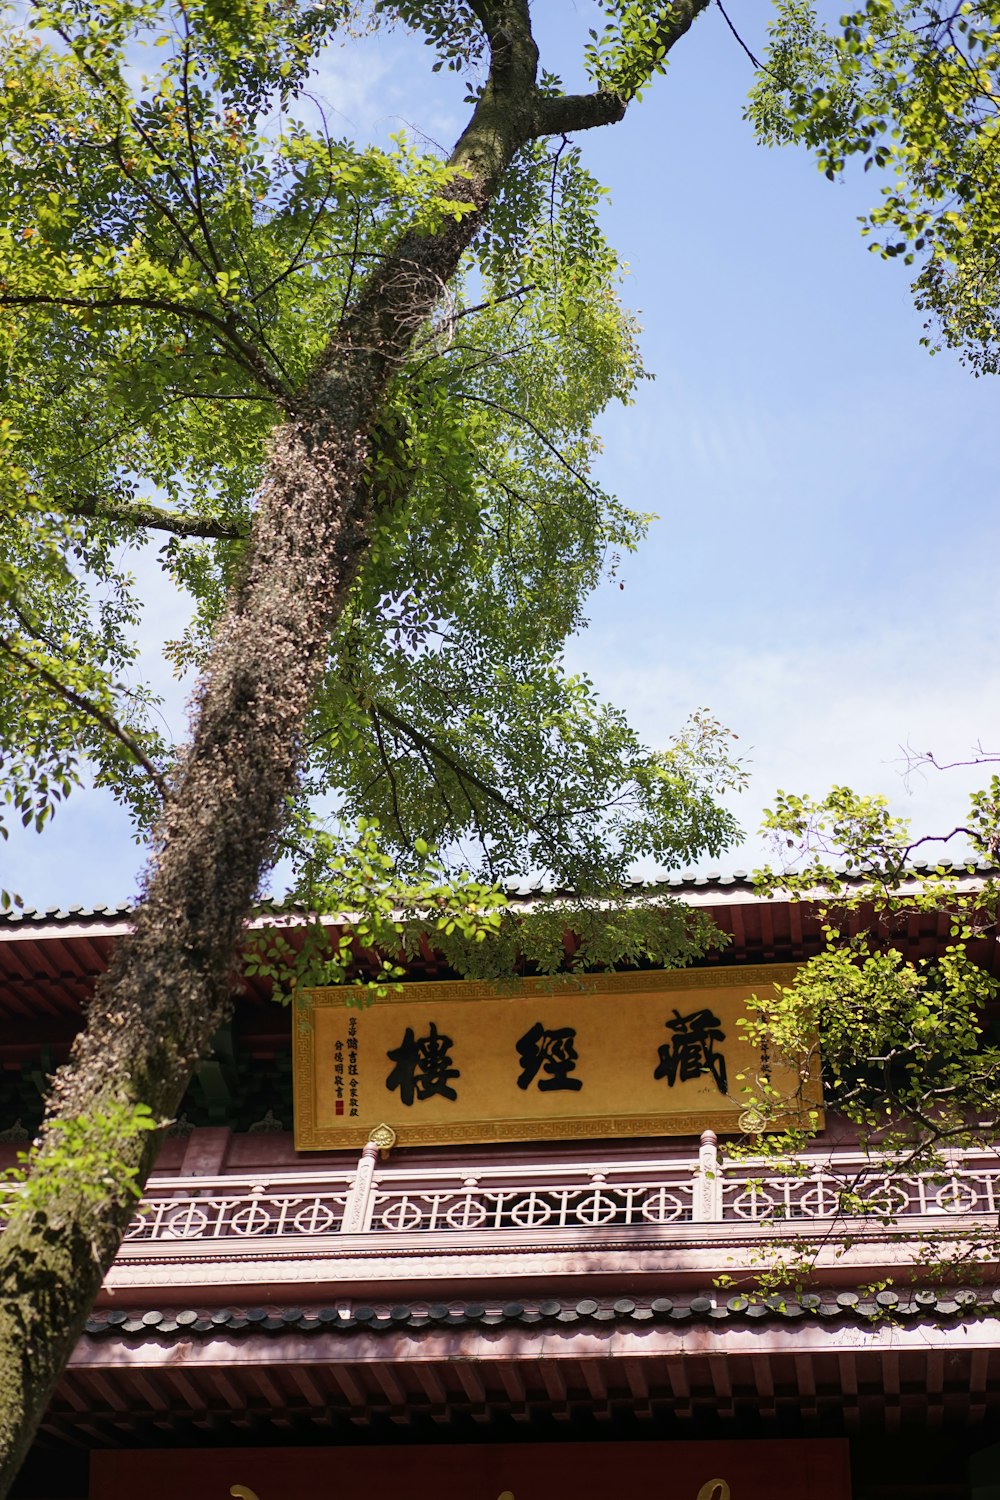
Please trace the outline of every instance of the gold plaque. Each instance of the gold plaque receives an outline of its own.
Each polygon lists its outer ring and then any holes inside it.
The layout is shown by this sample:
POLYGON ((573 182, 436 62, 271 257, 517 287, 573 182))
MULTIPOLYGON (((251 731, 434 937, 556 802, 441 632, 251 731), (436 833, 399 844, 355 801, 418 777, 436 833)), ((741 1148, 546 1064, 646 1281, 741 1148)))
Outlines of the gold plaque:
MULTIPOLYGON (((743 1089, 760 1069, 760 1060, 737 1024, 752 993, 790 982, 795 965, 585 976, 570 984, 529 978, 503 990, 478 982, 407 984, 366 1008, 346 1002, 367 999, 365 990, 321 989, 300 993, 295 1002, 295 1142, 298 1149, 360 1148, 380 1124, 394 1131, 400 1146, 544 1139, 574 1139, 740 1132, 747 1101, 743 1089)), ((775 1069, 773 1084, 792 1096, 797 1081, 775 1069)), ((811 1105, 819 1107, 819 1079, 810 1082, 811 1105)))

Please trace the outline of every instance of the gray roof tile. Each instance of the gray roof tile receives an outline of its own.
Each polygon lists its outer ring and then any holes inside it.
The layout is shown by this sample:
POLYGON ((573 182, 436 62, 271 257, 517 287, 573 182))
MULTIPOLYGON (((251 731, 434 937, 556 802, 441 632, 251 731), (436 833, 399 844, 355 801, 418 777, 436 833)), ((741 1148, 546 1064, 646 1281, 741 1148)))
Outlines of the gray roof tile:
POLYGON ((148 1309, 97 1311, 87 1320, 86 1333, 93 1338, 106 1338, 117 1334, 159 1340, 224 1331, 231 1333, 332 1329, 346 1332, 361 1328, 374 1332, 391 1331, 402 1326, 431 1330, 464 1326, 533 1325, 551 1320, 566 1324, 586 1320, 602 1323, 660 1320, 671 1322, 701 1321, 709 1324, 795 1320, 834 1319, 864 1324, 888 1317, 921 1318, 931 1322, 943 1319, 1000 1317, 1000 1290, 949 1289, 945 1294, 926 1288, 915 1291, 883 1291, 868 1299, 853 1291, 804 1294, 800 1299, 737 1294, 720 1303, 716 1297, 702 1293, 678 1302, 662 1296, 640 1304, 631 1297, 569 1301, 547 1298, 535 1304, 516 1302, 488 1306, 481 1303, 435 1303, 428 1307, 398 1304, 379 1306, 363 1304, 350 1309, 285 1307, 255 1308, 148 1309))

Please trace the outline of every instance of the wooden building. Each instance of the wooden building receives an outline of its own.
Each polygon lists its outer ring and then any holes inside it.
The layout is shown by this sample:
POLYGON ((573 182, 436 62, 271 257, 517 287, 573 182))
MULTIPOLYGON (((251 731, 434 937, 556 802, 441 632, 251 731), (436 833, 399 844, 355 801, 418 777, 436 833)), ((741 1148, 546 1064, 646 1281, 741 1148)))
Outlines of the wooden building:
MULTIPOLYGON (((531 1139, 474 1137, 428 1145, 426 1131, 377 1131, 353 1104, 346 1042, 324 1075, 336 1146, 296 1151, 293 1133, 293 1018, 252 981, 193 1083, 121 1253, 59 1387, 14 1494, 25 1500, 285 1500, 454 1496, 459 1500, 592 1500, 653 1494, 668 1500, 920 1500, 999 1500, 1000 1485, 1000 1272, 970 1285, 923 1286, 908 1275, 915 1235, 946 1224, 955 1237, 1000 1215, 1000 1157, 956 1155, 945 1178, 884 1182, 867 1169, 863 1189, 874 1205, 890 1199, 897 1221, 838 1215, 839 1185, 862 1162, 833 1120, 805 1176, 725 1158, 725 1137, 685 1105, 686 1134, 632 1131, 629 1120, 651 1120, 638 1091, 621 1106, 621 1131, 558 1127, 537 1083, 570 1078, 577 1058, 549 1047, 522 1092, 535 1094, 531 1139), (756 1294, 751 1270, 763 1247, 786 1239, 813 1252, 809 1291, 796 1299, 756 1294)), ((0 920, 0 1149, 12 1157, 38 1124, 45 1077, 65 1055, 88 993, 129 921, 126 909, 15 914, 0 920)), ((818 926, 809 906, 758 901, 746 881, 710 879, 677 886, 684 899, 708 907, 734 941, 684 980, 707 999, 742 985, 749 992, 818 948, 818 926)), ((932 956, 948 938, 943 920, 913 917, 906 938, 909 956, 932 956)), ((609 1056, 627 1002, 606 993, 609 1056)), ((383 1049, 398 1071, 418 1039, 412 1027, 396 1049, 383 1049)), ((385 1081, 386 1108, 409 1108, 392 1073, 385 1081)), ((995 965, 995 944, 983 943, 983 961, 995 965)), ((447 976, 429 977, 438 996, 447 976)))

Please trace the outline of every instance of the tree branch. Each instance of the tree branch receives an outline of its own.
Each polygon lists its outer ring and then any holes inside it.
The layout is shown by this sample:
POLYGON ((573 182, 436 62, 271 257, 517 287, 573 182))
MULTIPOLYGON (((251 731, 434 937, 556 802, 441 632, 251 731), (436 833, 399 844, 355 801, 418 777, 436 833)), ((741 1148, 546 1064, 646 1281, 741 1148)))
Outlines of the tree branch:
POLYGON ((451 770, 461 782, 467 782, 488 800, 494 802, 514 818, 533 831, 547 843, 554 843, 553 835, 541 824, 527 814, 524 809, 515 805, 497 788, 485 781, 412 725, 403 720, 380 702, 376 710, 385 722, 417 748, 426 750, 429 754, 451 770))
POLYGON ((240 540, 250 535, 250 524, 239 527, 230 522, 204 516, 190 516, 145 502, 119 502, 92 495, 56 499, 51 502, 52 508, 68 515, 128 523, 143 529, 164 531, 178 536, 225 540, 240 540))
POLYGON ((182 68, 181 75, 184 110, 185 131, 192 168, 192 204, 208 252, 218 272, 223 267, 210 233, 202 197, 198 153, 194 137, 191 108, 190 77, 190 20, 186 10, 182 9, 184 28, 184 37, 182 47, 182 68))
POLYGON ((1000 752, 986 751, 980 742, 975 745, 969 758, 945 762, 939 761, 933 752, 916 752, 909 746, 900 746, 906 766, 904 781, 915 771, 925 765, 937 771, 945 771, 953 769, 1000 763, 1000 752))
POLYGON ((721 0, 714 0, 730 32, 755 69, 771 72, 769 69, 763 69, 762 63, 755 55, 736 28, 723 5, 721 0))
POLYGON ((116 296, 105 298, 90 298, 32 293, 0 294, 0 306, 47 306, 72 307, 93 311, 103 311, 121 308, 132 308, 163 312, 182 321, 189 319, 211 326, 239 357, 237 361, 248 373, 276 397, 287 410, 291 404, 291 394, 269 369, 256 348, 241 336, 227 320, 205 308, 154 297, 116 296))
POLYGON ((455 320, 470 316, 486 310, 491 310, 505 302, 524 297, 537 289, 536 284, 529 284, 492 299, 458 309, 453 315, 455 320))
POLYGON ((380 756, 388 782, 395 821, 401 838, 404 843, 408 842, 402 818, 398 799, 396 782, 391 762, 385 747, 378 711, 373 705, 371 712, 371 717, 375 733, 380 756))
POLYGON ((38 676, 64 701, 99 724, 108 734, 119 741, 133 759, 147 774, 163 800, 167 797, 167 787, 158 770, 148 758, 132 735, 127 732, 115 717, 67 685, 37 661, 17 649, 7 637, 0 636, 0 651, 38 676))
POLYGON ((552 454, 574 479, 586 489, 588 493, 597 498, 600 492, 561 452, 558 448, 531 419, 524 414, 484 396, 474 394, 467 391, 460 390, 455 393, 457 398, 492 408, 523 424, 546 448, 552 454))
POLYGON ((535 122, 533 136, 562 135, 617 123, 625 116, 628 101, 613 93, 599 91, 589 94, 538 98, 535 103, 535 122))
MULTIPOLYGON (((570 134, 576 131, 595 128, 619 122, 624 116, 631 99, 600 90, 588 94, 557 97, 538 96, 534 106, 535 121, 534 136, 570 134)), ((673 0, 668 16, 658 29, 652 44, 663 49, 661 60, 687 32, 697 17, 708 7, 710 0, 673 0)))

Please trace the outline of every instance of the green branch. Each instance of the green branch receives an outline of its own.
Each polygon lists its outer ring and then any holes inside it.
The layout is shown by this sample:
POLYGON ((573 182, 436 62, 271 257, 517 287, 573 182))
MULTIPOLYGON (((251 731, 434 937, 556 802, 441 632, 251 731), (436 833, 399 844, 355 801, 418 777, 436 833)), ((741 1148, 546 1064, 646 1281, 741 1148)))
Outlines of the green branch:
POLYGON ((96 496, 88 495, 76 497, 55 499, 48 504, 66 515, 127 523, 140 528, 163 531, 179 536, 223 540, 240 540, 250 535, 249 523, 241 526, 232 522, 205 516, 190 516, 145 502, 120 502, 96 496))
MULTIPOLYGON (((511 801, 496 787, 487 782, 415 727, 399 717, 382 703, 373 706, 388 725, 417 748, 424 750, 452 772, 462 784, 467 782, 487 799, 500 807, 517 821, 533 831, 546 843, 555 844, 554 836, 543 825, 511 801)), ((464 784, 462 788, 471 808, 475 809, 475 804, 464 784)))
POLYGON ((677 42, 685 35, 699 15, 708 8, 710 0, 673 0, 669 7, 661 6, 660 10, 668 10, 666 17, 645 39, 640 78, 623 87, 621 92, 601 88, 589 94, 562 96, 537 96, 534 104, 535 124, 533 136, 561 135, 617 123, 623 118, 628 105, 655 71, 662 71, 663 60, 677 42))
POLYGON ((61 681, 57 676, 31 657, 20 651, 13 645, 9 637, 0 636, 0 651, 30 671, 35 673, 64 701, 99 724, 109 735, 118 740, 139 766, 146 772, 162 799, 166 800, 167 792, 166 783, 155 766, 144 753, 140 745, 113 715, 61 681))
POLYGON ((90 298, 67 295, 53 295, 42 293, 6 293, 0 296, 0 306, 22 307, 41 306, 54 306, 92 311, 106 311, 121 308, 131 308, 161 312, 184 321, 188 319, 206 324, 217 332, 238 356, 238 363, 286 407, 291 405, 291 394, 269 368, 257 349, 233 328, 231 322, 208 309, 163 298, 121 295, 105 298, 90 298))

